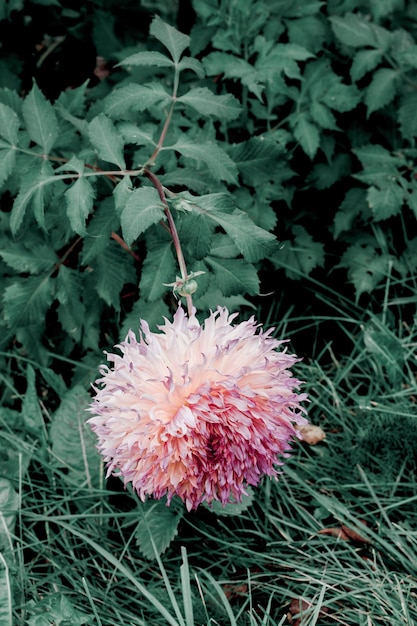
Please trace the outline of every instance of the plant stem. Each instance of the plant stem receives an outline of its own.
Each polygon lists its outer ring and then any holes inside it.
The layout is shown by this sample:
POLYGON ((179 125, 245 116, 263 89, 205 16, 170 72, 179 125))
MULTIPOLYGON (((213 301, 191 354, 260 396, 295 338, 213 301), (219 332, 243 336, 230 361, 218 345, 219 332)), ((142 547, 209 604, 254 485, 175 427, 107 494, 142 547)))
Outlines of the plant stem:
MULTIPOLYGON (((177 257, 182 280, 185 282, 188 278, 188 273, 180 241, 176 227, 175 222, 173 218, 166 199, 163 187, 157 176, 148 169, 146 169, 144 173, 151 181, 157 190, 162 203, 164 207, 164 211, 168 221, 169 228, 172 238, 177 257)), ((188 294, 184 297, 186 298, 188 314, 190 317, 193 313, 192 296, 188 294)))

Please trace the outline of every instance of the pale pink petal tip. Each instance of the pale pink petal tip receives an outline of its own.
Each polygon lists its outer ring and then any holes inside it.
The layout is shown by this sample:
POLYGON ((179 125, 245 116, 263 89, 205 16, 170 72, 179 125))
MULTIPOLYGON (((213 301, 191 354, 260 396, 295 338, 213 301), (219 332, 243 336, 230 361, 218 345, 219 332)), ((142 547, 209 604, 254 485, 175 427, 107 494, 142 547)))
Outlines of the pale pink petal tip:
POLYGON ((158 499, 166 495, 169 503, 175 494, 184 501, 188 510, 196 509, 200 503, 240 501, 247 485, 257 485, 264 475, 277 476, 277 467, 289 453, 292 439, 299 436, 299 428, 307 423, 300 403, 308 399, 305 393, 297 393, 301 383, 291 375, 290 369, 298 359, 279 348, 283 344, 263 331, 254 319, 233 324, 236 314, 230 314, 226 308, 219 307, 200 325, 195 315, 188 318, 182 307, 178 309, 172 321, 166 320, 157 333, 150 331, 146 322, 142 321, 139 340, 131 330, 125 341, 118 346, 120 354, 108 354, 107 358, 113 367, 101 366, 101 377, 95 383, 96 394, 89 410, 94 415, 89 421, 98 438, 98 447, 108 465, 108 475, 115 473, 124 477, 125 484, 131 482, 141 499, 151 496, 158 499))

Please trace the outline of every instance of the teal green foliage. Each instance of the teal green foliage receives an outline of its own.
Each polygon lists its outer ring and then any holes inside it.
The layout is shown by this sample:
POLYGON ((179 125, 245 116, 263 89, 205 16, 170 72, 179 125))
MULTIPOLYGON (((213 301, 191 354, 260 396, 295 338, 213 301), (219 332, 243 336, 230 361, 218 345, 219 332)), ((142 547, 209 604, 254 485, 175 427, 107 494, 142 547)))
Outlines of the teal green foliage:
MULTIPOLYGON (((5 45, 5 60, 0 61, 0 361, 3 386, 0 419, 5 434, 0 447, 0 509, 6 511, 0 530, 0 619, 10 619, 16 564, 12 552, 20 496, 18 490, 31 462, 52 473, 51 482, 92 495, 103 487, 102 464, 85 421, 89 383, 96 378, 102 351, 124 339, 129 328, 137 331, 142 317, 154 328, 178 306, 178 290, 172 288, 180 272, 167 218, 170 210, 177 228, 189 274, 196 274, 197 290, 192 299, 202 319, 219 304, 247 311, 262 303, 261 293, 288 298, 288 311, 301 280, 318 284, 336 280, 345 300, 380 306, 382 287, 398 302, 415 305, 414 281, 417 268, 417 10, 404 0, 238 0, 192 0, 189 17, 190 34, 181 31, 173 1, 161 0, 143 3, 149 10, 110 0, 65 9, 58 0, 12 0, 0 3, 1 32, 41 10, 60 19, 78 43, 91 37, 98 53, 107 59, 110 75, 92 85, 86 77, 50 96, 41 85, 41 69, 60 42, 42 43, 35 80, 28 83, 24 59, 5 45)), ((132 526, 137 547, 144 557, 157 560, 175 538, 184 512, 179 507, 152 501, 138 504, 132 526)), ((376 374, 393 386, 400 384, 406 358, 399 342, 373 315, 363 327, 363 343, 376 374)), ((401 465, 415 473, 416 457, 410 446, 401 456, 401 444, 415 429, 404 422, 398 437, 374 439, 371 427, 362 430, 349 462, 365 465, 377 449, 396 450, 386 475, 392 481, 401 465)), ((26 603, 28 625, 93 623, 97 616, 84 614, 67 595, 58 593, 26 603)), ((213 507, 210 511, 224 517, 250 511, 254 498, 251 491, 241 504, 213 507)), ((378 416, 379 432, 395 430, 396 422, 378 416)), ((187 625, 192 622, 191 605, 184 604, 187 625)), ((181 570, 186 588, 186 557, 181 570)))

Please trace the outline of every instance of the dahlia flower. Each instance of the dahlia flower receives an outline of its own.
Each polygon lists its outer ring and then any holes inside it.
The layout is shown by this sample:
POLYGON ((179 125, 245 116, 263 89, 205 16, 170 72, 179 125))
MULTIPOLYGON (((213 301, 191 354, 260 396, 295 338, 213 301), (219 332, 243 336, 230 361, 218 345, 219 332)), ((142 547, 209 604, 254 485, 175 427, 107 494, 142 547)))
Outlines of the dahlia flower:
POLYGON ((98 438, 98 446, 108 466, 107 476, 114 473, 131 483, 143 501, 148 494, 158 499, 166 495, 168 504, 176 494, 184 501, 188 510, 197 508, 200 503, 240 501, 247 485, 257 485, 264 474, 275 478, 278 466, 288 454, 292 438, 300 437, 298 428, 306 423, 299 403, 308 397, 296 391, 301 383, 288 370, 298 359, 278 347, 284 342, 271 337, 271 330, 264 332, 253 318, 236 324, 232 323, 237 314, 229 314, 228 309, 219 307, 201 326, 194 314, 188 316, 180 306, 171 322, 166 320, 159 333, 151 332, 147 323, 142 320, 139 341, 131 330, 125 341, 117 346, 121 354, 106 354, 113 368, 103 365, 95 385, 96 394, 89 409, 93 416, 89 421, 98 438))

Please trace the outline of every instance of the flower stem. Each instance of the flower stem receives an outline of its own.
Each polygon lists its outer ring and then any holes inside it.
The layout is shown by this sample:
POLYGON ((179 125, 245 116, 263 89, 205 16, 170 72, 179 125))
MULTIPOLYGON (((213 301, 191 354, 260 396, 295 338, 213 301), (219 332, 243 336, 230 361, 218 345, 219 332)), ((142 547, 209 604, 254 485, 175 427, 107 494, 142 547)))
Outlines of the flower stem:
MULTIPOLYGON (((188 279, 188 273, 181 245, 176 226, 167 202, 162 184, 156 175, 148 169, 145 169, 145 174, 153 184, 157 190, 162 203, 164 207, 164 211, 167 218, 168 223, 174 246, 178 261, 181 277, 184 282, 188 279)), ((190 317, 193 313, 192 295, 188 294, 184 297, 186 298, 188 314, 190 317)))

